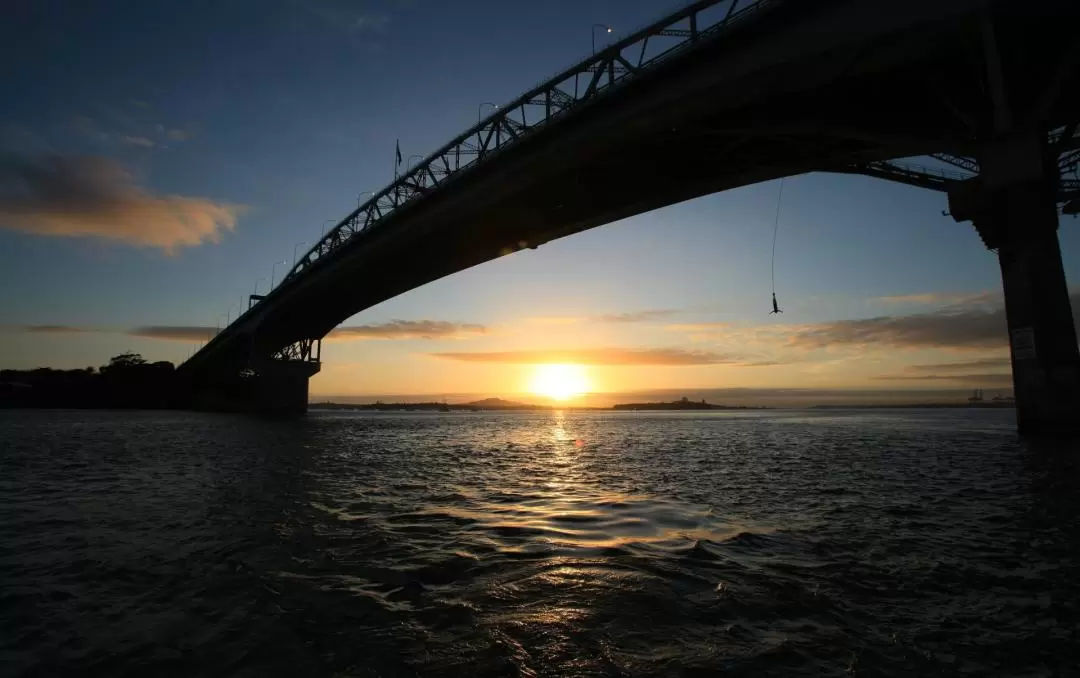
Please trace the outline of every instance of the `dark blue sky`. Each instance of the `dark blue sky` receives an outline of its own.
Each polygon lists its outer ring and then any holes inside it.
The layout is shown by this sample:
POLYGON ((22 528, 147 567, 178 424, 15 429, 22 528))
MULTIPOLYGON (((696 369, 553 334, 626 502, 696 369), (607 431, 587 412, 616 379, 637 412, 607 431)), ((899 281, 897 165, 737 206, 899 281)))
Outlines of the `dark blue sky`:
MULTIPOLYGON (((156 358, 181 360, 191 344, 132 336, 130 328, 149 326, 213 326, 286 267, 273 264, 314 243, 327 219, 338 219, 355 207, 358 193, 382 187, 392 178, 395 139, 406 156, 428 153, 476 121, 478 104, 508 100, 589 52, 592 23, 612 24, 616 38, 672 10, 670 3, 626 0, 548 1, 543 3, 307 0, 187 2, 62 2, 19 0, 7 4, 0 34, 4 96, 0 104, 0 158, 0 283, 2 287, 0 349, 6 366, 97 364, 127 347, 156 358), (17 198, 26 190, 29 167, 56 189, 102 190, 112 198, 102 213, 71 226, 70 213, 101 207, 78 196, 32 216, 17 198), (57 325, 94 332, 25 332, 32 325, 57 325)), ((762 332, 859 318, 936 312, 939 306, 999 289, 997 264, 969 226, 942 216, 943 196, 857 177, 810 175, 787 180, 777 254, 777 285, 787 312, 782 321, 766 318, 772 224, 778 186, 772 183, 708 197, 614 224, 467 271, 371 309, 347 324, 379 325, 394 319, 480 324, 493 329, 474 341, 478 350, 576 345, 701 347, 736 339, 674 331, 673 326, 764 328, 762 332), (536 332, 529 318, 592 318, 644 309, 671 310, 663 322, 624 323, 598 328, 579 321, 577 333, 536 332)), ((434 366, 448 374, 440 390, 468 377, 461 367, 426 356, 448 344, 465 351, 463 338, 420 339, 402 334, 395 341, 335 343, 326 355, 328 367, 378 362, 383 373, 372 386, 327 376, 324 390, 404 392, 434 366)), ((867 384, 872 375, 864 360, 856 370, 823 358, 796 372, 731 375, 708 369, 605 377, 625 388, 640 380, 678 384, 867 384)), ((1080 272, 1080 243, 1073 220, 1063 221, 1062 244, 1070 280, 1080 272)), ((944 344, 911 348, 911 362, 951 348, 944 344)))

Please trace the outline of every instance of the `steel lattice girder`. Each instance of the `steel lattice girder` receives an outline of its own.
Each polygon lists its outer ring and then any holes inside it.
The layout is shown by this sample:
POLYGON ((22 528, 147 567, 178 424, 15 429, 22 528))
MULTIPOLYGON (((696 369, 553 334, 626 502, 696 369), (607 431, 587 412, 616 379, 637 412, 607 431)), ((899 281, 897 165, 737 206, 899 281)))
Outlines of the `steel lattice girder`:
POLYGON ((727 28, 744 21, 785 0, 699 0, 619 42, 605 48, 493 112, 474 126, 413 167, 348 215, 297 261, 281 283, 285 283, 349 242, 356 235, 374 227, 400 207, 427 194, 458 173, 473 168, 488 155, 515 143, 537 129, 557 119, 569 110, 602 95, 675 53, 698 41, 713 38, 727 28), (726 10, 715 13, 705 11, 724 5, 726 10))

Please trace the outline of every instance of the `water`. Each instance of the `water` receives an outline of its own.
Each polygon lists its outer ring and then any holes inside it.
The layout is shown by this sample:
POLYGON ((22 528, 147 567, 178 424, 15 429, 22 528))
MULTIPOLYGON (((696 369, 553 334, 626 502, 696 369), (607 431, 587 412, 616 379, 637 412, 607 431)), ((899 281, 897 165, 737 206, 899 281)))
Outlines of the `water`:
POLYGON ((713 676, 1080 676, 1080 474, 1077 453, 1022 445, 1013 436, 1011 411, 920 411, 689 413, 313 413, 306 420, 277 422, 225 415, 166 412, 0 412, 0 670, 4 675, 171 676, 713 676))

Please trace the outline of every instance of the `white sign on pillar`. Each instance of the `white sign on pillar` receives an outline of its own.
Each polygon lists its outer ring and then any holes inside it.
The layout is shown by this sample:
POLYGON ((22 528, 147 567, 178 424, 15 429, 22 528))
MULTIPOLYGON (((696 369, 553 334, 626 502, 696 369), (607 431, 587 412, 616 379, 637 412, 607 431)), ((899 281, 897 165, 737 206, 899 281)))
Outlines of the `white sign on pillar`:
POLYGON ((1017 328, 1011 331, 1011 347, 1014 360, 1035 360, 1037 356, 1036 351, 1033 328, 1029 327, 1017 328))

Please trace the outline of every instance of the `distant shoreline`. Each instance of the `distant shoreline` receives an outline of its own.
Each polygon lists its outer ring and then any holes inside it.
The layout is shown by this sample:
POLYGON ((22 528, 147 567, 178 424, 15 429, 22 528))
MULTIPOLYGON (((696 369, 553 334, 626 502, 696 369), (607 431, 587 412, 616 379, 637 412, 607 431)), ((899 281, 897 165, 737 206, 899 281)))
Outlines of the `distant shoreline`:
POLYGON ((968 403, 930 403, 814 405, 782 407, 766 406, 721 405, 699 402, 686 402, 630 403, 607 406, 593 406, 566 404, 541 405, 489 399, 470 403, 415 402, 384 403, 380 402, 359 404, 329 402, 313 402, 308 405, 311 410, 372 411, 500 412, 543 411, 563 410, 615 412, 684 411, 760 411, 783 410, 853 410, 876 409, 1014 409, 1014 404, 1010 402, 972 404, 968 403))
POLYGON ((761 406, 736 406, 713 404, 702 401, 698 402, 685 399, 670 402, 636 403, 619 404, 605 407, 566 404, 562 405, 555 404, 547 405, 514 402, 495 398, 490 398, 478 401, 451 404, 441 402, 389 403, 382 402, 359 404, 327 402, 309 402, 309 409, 382 411, 546 411, 567 409, 589 411, 666 411, 763 410, 772 408, 761 406))

